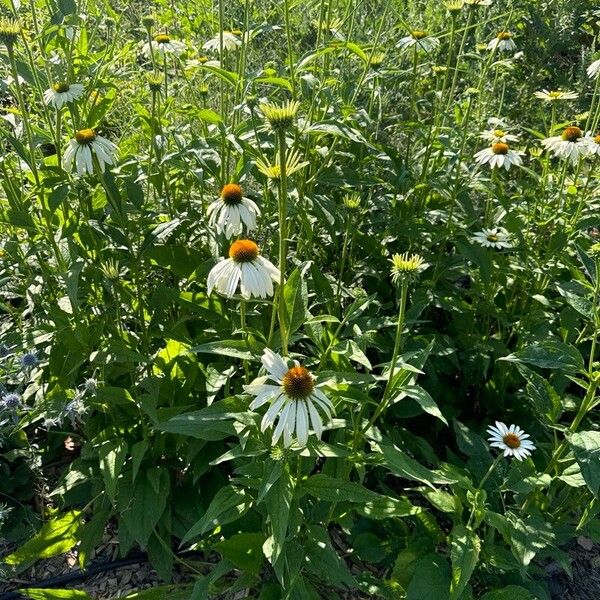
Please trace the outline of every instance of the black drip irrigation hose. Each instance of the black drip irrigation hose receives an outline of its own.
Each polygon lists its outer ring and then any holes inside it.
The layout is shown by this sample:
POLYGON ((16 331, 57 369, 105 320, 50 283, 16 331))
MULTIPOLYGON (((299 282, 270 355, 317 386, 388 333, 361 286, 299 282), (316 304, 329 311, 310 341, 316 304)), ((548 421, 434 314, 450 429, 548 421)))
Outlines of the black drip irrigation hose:
MULTIPOLYGON (((34 581, 19 587, 23 588, 53 588, 62 587, 66 584, 82 581, 104 572, 115 570, 138 563, 146 562, 150 561, 146 552, 141 552, 132 556, 114 561, 91 564, 88 568, 84 570, 78 569, 73 572, 38 581, 34 581)), ((23 600, 28 597, 22 592, 17 589, 0 595, 0 600, 23 600)), ((179 553, 175 553, 177 557, 182 558, 201 555, 204 553, 191 550, 179 553)))

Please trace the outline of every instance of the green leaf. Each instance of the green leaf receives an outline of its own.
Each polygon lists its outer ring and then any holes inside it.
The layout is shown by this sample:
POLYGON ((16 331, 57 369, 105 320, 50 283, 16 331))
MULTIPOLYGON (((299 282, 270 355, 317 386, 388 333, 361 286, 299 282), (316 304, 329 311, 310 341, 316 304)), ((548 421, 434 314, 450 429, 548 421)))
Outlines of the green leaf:
POLYGON ((450 597, 449 592, 451 581, 451 571, 448 562, 442 557, 436 554, 429 554, 421 559, 417 564, 414 575, 408 587, 406 595, 406 600, 448 600, 450 597))
POLYGON ((208 122, 214 124, 219 124, 223 122, 222 117, 217 113, 211 109, 205 108, 199 110, 195 113, 200 119, 208 122))
POLYGON ((202 65, 203 69, 208 71, 222 79, 231 85, 235 86, 240 78, 237 73, 226 70, 219 67, 207 65, 202 65))
MULTIPOLYGON (((253 353, 248 350, 248 343, 244 340, 220 340, 193 347, 189 351, 192 353, 204 353, 237 358, 245 360, 258 360, 253 353)), ((286 293, 287 291, 287 282, 286 284, 286 293)))
POLYGON ((106 493, 110 500, 114 503, 117 494, 118 480, 119 475, 124 465, 125 459, 127 452, 127 443, 122 440, 110 440, 102 445, 99 450, 99 464, 104 482, 106 493))
POLYGON ((58 0, 58 5, 60 12, 64 15, 69 15, 77 13, 77 4, 75 0, 58 0))
POLYGON ((340 137, 360 144, 366 146, 371 146, 359 131, 343 123, 335 121, 326 121, 324 122, 314 123, 305 129, 303 133, 317 135, 331 135, 335 137, 340 137))
POLYGON ((188 585, 163 585, 148 589, 134 592, 121 597, 121 600, 191 600, 191 587, 188 585))
POLYGON ((451 600, 455 600, 459 599, 469 581, 478 561, 481 548, 481 543, 477 535, 463 524, 459 524, 454 529, 451 536, 451 547, 452 579, 450 589, 450 596, 451 600))
POLYGON ((300 485, 301 490, 318 499, 331 502, 346 502, 357 503, 356 510, 362 514, 371 518, 378 519, 387 518, 395 516, 406 516, 420 512, 419 508, 414 506, 404 498, 397 498, 381 495, 366 488, 360 484, 332 477, 325 474, 317 474, 311 476, 300 485))
POLYGON ((80 542, 77 554, 79 565, 84 569, 95 547, 100 544, 110 514, 110 510, 104 510, 93 515, 89 522, 85 523, 80 530, 79 535, 80 542))
POLYGON ((307 313, 308 294, 306 282, 304 280, 300 268, 296 268, 287 280, 284 289, 284 296, 288 320, 288 326, 290 335, 300 328, 306 319, 307 313))
POLYGON ((78 542, 78 532, 81 525, 81 511, 72 510, 57 516, 44 524, 34 536, 14 552, 3 558, 3 562, 10 565, 16 565, 19 572, 40 559, 53 557, 68 551, 78 542))
POLYGON ((401 389, 407 396, 415 400, 425 412, 439 419, 447 425, 449 424, 441 412, 438 406, 429 393, 421 387, 417 385, 412 386, 405 386, 401 389))
POLYGON ((288 530, 288 525, 294 490, 293 483, 287 468, 282 468, 280 475, 277 477, 265 495, 265 502, 271 525, 271 530, 272 534, 265 544, 265 554, 269 554, 269 557, 272 564, 276 563, 283 550, 288 530))
POLYGON ((200 410, 178 415, 165 422, 157 424, 154 428, 164 432, 190 436, 195 438, 216 441, 237 433, 232 421, 235 420, 249 424, 253 423, 252 413, 247 411, 248 402, 234 396, 214 403, 200 410))
POLYGON ((81 590, 67 589, 61 589, 27 588, 20 590, 20 591, 33 600, 92 600, 92 597, 86 592, 81 590))
POLYGON ((539 550, 543 549, 554 541, 555 535, 552 525, 538 516, 530 516, 525 520, 523 520, 512 513, 507 513, 506 519, 510 525, 511 551, 521 565, 521 573, 525 576, 526 569, 539 550))
POLYGON ((451 484, 457 481, 453 479, 450 479, 431 470, 425 467, 409 456, 403 451, 394 446, 385 444, 381 444, 379 447, 385 459, 384 464, 395 474, 404 478, 421 482, 433 488, 433 484, 451 484))
POLYGON ((213 498, 206 512, 192 527, 186 534, 181 542, 184 543, 194 538, 202 535, 210 529, 234 521, 247 511, 252 504, 252 500, 244 490, 231 486, 227 486, 220 489, 213 498))
POLYGON ((256 77, 253 82, 266 85, 274 85, 285 88, 292 93, 292 88, 291 84, 288 79, 280 77, 268 76, 263 77, 256 77))
POLYGON ((261 570, 264 560, 262 549, 265 538, 262 533, 240 533, 212 545, 212 548, 221 554, 224 558, 228 560, 237 568, 252 575, 258 576, 261 570))
POLYGON ((583 358, 577 349, 558 340, 549 340, 531 345, 517 352, 505 357, 498 359, 504 361, 522 363, 546 369, 556 369, 571 373, 576 373, 584 370, 584 363, 583 358))
POLYGON ((166 507, 169 496, 170 482, 168 473, 164 467, 155 467, 159 475, 158 491, 156 487, 154 468, 145 472, 143 476, 138 476, 132 490, 130 478, 122 478, 119 493, 119 507, 123 521, 135 539, 141 545, 145 547, 155 527, 159 521, 166 507))
POLYGON ((597 499, 600 487, 600 431, 581 431, 583 432, 573 433, 568 437, 568 441, 577 462, 581 470, 581 473, 588 487, 597 499))
POLYGON ((510 585, 501 589, 494 590, 486 593, 481 597, 481 600, 536 600, 532 594, 525 588, 515 585, 510 585))
POLYGON ((560 396, 546 379, 525 366, 518 363, 518 369, 521 374, 527 381, 526 390, 527 396, 532 403, 538 415, 551 424, 557 423, 562 413, 562 406, 560 396))

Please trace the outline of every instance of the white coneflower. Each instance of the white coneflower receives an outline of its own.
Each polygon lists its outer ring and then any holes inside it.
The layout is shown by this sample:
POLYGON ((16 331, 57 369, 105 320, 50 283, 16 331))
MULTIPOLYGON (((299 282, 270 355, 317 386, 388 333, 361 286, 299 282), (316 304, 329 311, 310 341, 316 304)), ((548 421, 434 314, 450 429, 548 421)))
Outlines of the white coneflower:
POLYGON ((598 59, 590 64, 587 68, 586 72, 587 72, 588 77, 592 79, 596 79, 600 73, 600 59, 598 59))
POLYGON ((502 227, 495 227, 491 229, 485 228, 481 231, 474 234, 472 240, 485 247, 500 249, 512 248, 512 244, 510 241, 510 236, 507 230, 502 227))
POLYGON ((504 457, 514 456, 519 462, 530 456, 535 447, 532 441, 527 438, 531 437, 516 425, 508 427, 502 422, 496 421, 494 426, 488 427, 487 432, 490 436, 488 439, 491 447, 499 448, 504 451, 504 457))
POLYGON ((186 49, 185 43, 171 38, 168 34, 162 33, 154 36, 153 40, 149 43, 144 44, 142 50, 146 55, 151 56, 152 52, 156 52, 162 57, 169 55, 173 55, 177 56, 183 53, 186 49))
POLYGON ((507 52, 516 50, 517 47, 515 43, 512 38, 512 34, 507 31, 501 31, 488 43, 487 48, 489 50, 494 50, 503 51, 507 52))
POLYGON ((499 128, 495 128, 482 132, 480 135, 481 138, 491 143, 495 143, 502 142, 500 143, 514 142, 518 142, 518 137, 509 133, 503 129, 499 128))
POLYGON ((250 240, 237 240, 231 246, 229 252, 229 258, 222 260, 215 265, 208 274, 207 287, 208 296, 214 288, 220 293, 230 298, 234 296, 239 284, 242 298, 258 297, 265 298, 273 295, 273 282, 280 282, 280 272, 271 262, 259 255, 259 249, 256 243, 250 240))
POLYGON ((69 84, 65 82, 58 82, 53 84, 51 88, 47 89, 44 93, 44 100, 47 105, 51 105, 58 109, 60 109, 63 105, 78 99, 83 95, 84 89, 83 84, 69 84))
MULTIPOLYGON (((242 43, 241 38, 232 31, 223 31, 222 35, 223 39, 223 51, 235 51, 242 43)), ((219 54, 221 46, 221 34, 218 33, 203 45, 203 49, 207 51, 213 51, 219 54)))
POLYGON ((323 431, 323 419, 320 413, 324 414, 327 420, 331 420, 334 408, 331 402, 319 388, 313 375, 296 361, 291 369, 282 357, 266 347, 261 359, 270 379, 274 381, 276 385, 264 383, 267 379, 263 378, 243 387, 246 392, 256 396, 249 408, 254 411, 270 401, 270 405, 261 421, 262 432, 275 425, 272 438, 272 444, 276 444, 283 435, 284 446, 289 448, 296 439, 299 446, 304 447, 307 443, 310 430, 320 439, 323 431))
POLYGON ((96 133, 93 129, 89 128, 80 130, 75 133, 75 138, 69 141, 67 148, 64 154, 64 167, 68 172, 74 165, 78 174, 83 175, 87 173, 92 174, 94 171, 94 162, 93 157, 95 156, 101 171, 104 172, 106 165, 114 165, 118 151, 117 146, 112 142, 96 133))
POLYGON ((522 164, 522 156, 525 152, 511 150, 506 142, 496 142, 490 147, 475 153, 474 158, 477 163, 482 165, 489 164, 491 168, 503 167, 508 171, 512 165, 519 166, 522 164))
POLYGON ((430 36, 427 31, 417 30, 411 31, 409 36, 401 38, 397 44, 397 47, 401 49, 407 49, 416 46, 428 53, 438 47, 440 43, 438 38, 430 36))
POLYGON ((591 132, 587 132, 584 138, 584 142, 587 144, 588 150, 588 154, 593 155, 600 156, 600 134, 594 135, 593 136, 591 132))
POLYGON ((238 235, 242 232, 244 225, 249 232, 256 228, 256 216, 261 214, 257 205, 250 199, 243 196, 242 188, 238 184, 232 183, 228 183, 222 189, 219 198, 209 205, 207 212, 210 225, 216 228, 218 233, 224 233, 226 238, 229 239, 234 235, 238 235))
POLYGON ((538 91, 533 94, 537 98, 547 102, 554 102, 559 101, 572 100, 577 99, 579 95, 577 92, 569 91, 563 91, 559 90, 551 91, 544 89, 542 91, 538 91))
POLYGON ((585 156, 589 151, 588 143, 584 139, 582 130, 578 127, 572 126, 564 129, 562 136, 555 136, 542 140, 542 145, 555 156, 562 158, 568 158, 574 163, 578 161, 581 156, 585 156))

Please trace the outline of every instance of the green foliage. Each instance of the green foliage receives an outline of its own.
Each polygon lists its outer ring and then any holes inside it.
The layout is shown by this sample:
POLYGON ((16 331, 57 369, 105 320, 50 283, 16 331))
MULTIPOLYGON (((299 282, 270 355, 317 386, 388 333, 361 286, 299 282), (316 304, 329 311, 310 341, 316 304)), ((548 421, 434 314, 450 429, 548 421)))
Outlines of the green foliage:
MULTIPOLYGON (((372 598, 417 600, 513 600, 550 597, 540 573, 549 559, 571 570, 564 546, 583 533, 597 540, 600 483, 598 409, 600 309, 600 145, 593 139, 600 125, 600 84, 585 70, 597 60, 598 14, 586 1, 461 4, 345 0, 305 2, 97 2, 37 1, 2 3, 0 31, 0 531, 2 538, 19 545, 1 560, 8 575, 22 573, 33 563, 77 548, 79 566, 86 568, 108 525, 117 534, 121 557, 142 549, 166 585, 184 550, 202 554, 188 562, 195 581, 131 593, 125 598, 201 600, 243 592, 261 600, 334 600, 357 590, 372 598), (577 91, 571 98, 540 95, 540 90, 577 91), (20 33, 4 17, 19 18, 20 33)), ((88 598, 80 591, 27 589, 30 598, 88 598)))

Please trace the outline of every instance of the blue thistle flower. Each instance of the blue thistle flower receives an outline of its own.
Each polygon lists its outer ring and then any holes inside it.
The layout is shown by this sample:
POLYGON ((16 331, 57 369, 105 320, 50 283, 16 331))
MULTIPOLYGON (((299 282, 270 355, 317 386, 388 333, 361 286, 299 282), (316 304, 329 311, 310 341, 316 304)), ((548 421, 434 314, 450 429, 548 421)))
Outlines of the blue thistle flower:
POLYGON ((11 411, 15 411, 21 404, 21 397, 18 393, 10 392, 1 396, 0 401, 0 409, 11 411))
POLYGON ((39 360, 35 351, 29 351, 22 355, 19 360, 22 368, 25 369, 31 369, 35 367, 39 364, 39 360))

